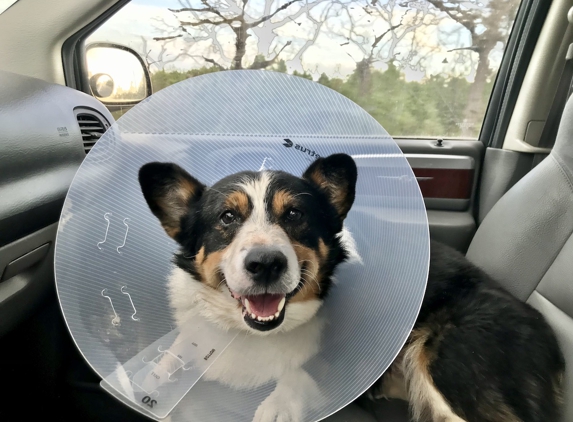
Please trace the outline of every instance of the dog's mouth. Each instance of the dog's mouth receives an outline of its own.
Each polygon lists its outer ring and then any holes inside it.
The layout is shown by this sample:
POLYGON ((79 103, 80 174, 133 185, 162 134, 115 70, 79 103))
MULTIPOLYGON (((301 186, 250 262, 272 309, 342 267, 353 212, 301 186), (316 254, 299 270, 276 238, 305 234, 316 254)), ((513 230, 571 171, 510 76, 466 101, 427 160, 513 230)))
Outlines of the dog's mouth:
POLYGON ((245 321, 251 328, 261 331, 268 331, 277 327, 283 322, 284 318, 287 300, 287 295, 283 294, 275 294, 269 293, 254 295, 239 295, 238 293, 231 291, 232 296, 239 301, 242 306, 242 314, 245 321))

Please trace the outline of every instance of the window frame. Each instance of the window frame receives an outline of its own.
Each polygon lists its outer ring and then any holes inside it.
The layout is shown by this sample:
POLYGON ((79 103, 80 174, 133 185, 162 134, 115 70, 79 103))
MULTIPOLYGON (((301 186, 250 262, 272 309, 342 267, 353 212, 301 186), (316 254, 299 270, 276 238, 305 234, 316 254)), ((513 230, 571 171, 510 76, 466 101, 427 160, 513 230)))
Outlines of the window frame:
MULTIPOLYGON (((477 139, 487 147, 501 148, 521 85, 542 27, 553 0, 521 0, 510 35, 506 43, 501 63, 499 67, 477 139)), ((62 48, 62 60, 66 85, 91 95, 85 62, 85 41, 89 36, 132 0, 120 0, 102 14, 65 41, 62 48)), ((432 136, 420 137, 396 136, 400 139, 426 139, 430 140, 451 139, 445 136, 432 136)), ((131 107, 134 105, 123 105, 123 107, 131 107)), ((467 140, 476 141, 475 137, 467 140)), ((463 142, 465 139, 455 140, 463 142)))
POLYGON ((525 75, 542 28, 553 0, 522 0, 516 16, 510 36, 507 41, 502 60, 490 97, 478 139, 487 147, 496 148, 502 148, 505 137, 509 124, 525 75))
POLYGON ((62 48, 62 59, 65 82, 67 86, 83 92, 91 96, 87 75, 88 73, 85 64, 85 42, 88 37, 132 0, 120 0, 87 25, 75 33, 64 42, 62 48))

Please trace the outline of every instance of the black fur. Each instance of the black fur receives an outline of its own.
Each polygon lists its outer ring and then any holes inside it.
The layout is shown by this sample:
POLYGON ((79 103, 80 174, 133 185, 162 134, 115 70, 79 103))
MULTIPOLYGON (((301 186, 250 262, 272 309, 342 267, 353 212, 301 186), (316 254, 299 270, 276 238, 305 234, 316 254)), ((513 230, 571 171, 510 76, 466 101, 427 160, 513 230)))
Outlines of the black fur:
MULTIPOLYGON (((346 253, 336 235, 342 230, 342 226, 347 210, 342 216, 333 203, 333 192, 340 197, 349 210, 354 200, 357 173, 356 166, 351 157, 344 154, 336 154, 315 160, 301 178, 281 171, 273 171, 266 199, 268 206, 267 215, 271 217, 271 222, 281 226, 291 239, 313 250, 318 251, 320 238, 328 248, 328 256, 321 269, 319 282, 321 286, 320 298, 324 298, 328 293, 331 283, 331 277, 336 266, 347 258, 346 253), (287 191, 296 197, 296 209, 302 213, 302 219, 292 222, 284 215, 278 217, 272 213, 272 197, 279 190, 287 191), (312 174, 327 183, 321 185, 308 175, 312 174)), ((257 172, 241 172, 223 178, 210 188, 206 187, 180 167, 170 163, 149 163, 140 168, 139 179, 144 196, 151 210, 164 226, 173 226, 173 221, 177 221, 177 229, 174 238, 181 246, 180 252, 175 255, 174 263, 197 279, 201 279, 195 259, 202 247, 206 255, 223 249, 231 243, 240 226, 241 221, 223 227, 220 222, 221 216, 225 211, 225 201, 230 194, 239 189, 236 185, 261 177, 257 172), (174 201, 170 193, 177 192, 181 181, 185 181, 196 189, 186 203, 186 211, 181 215, 169 215, 170 209, 162 204, 174 201)), ((304 281, 302 279, 296 291, 302 288, 304 281)))
POLYGON ((318 250, 319 244, 319 238, 323 240, 328 248, 329 255, 321 270, 322 276, 319 280, 321 291, 319 298, 325 298, 331 286, 331 277, 337 265, 341 263, 347 259, 347 254, 336 235, 343 229, 343 218, 338 213, 330 201, 327 193, 310 180, 294 177, 290 174, 282 172, 275 172, 268 193, 268 205, 270 209, 272 200, 270 198, 275 191, 286 190, 296 195, 297 203, 296 207, 302 212, 303 216, 300 220, 290 223, 284 218, 275 218, 274 222, 282 227, 290 238, 314 250, 318 250))
POLYGON ((558 422, 560 411, 561 377, 564 371, 564 360, 552 329, 538 311, 513 297, 490 277, 455 250, 436 242, 432 242, 430 268, 426 293, 414 330, 423 330, 432 332, 425 345, 430 361, 429 371, 434 383, 456 413, 469 422, 504 422, 503 413, 507 410, 523 422, 558 422))
MULTIPOLYGON (((510 295, 491 278, 456 251, 437 242, 432 242, 429 278, 423 303, 412 334, 423 331, 427 337, 424 347, 428 371, 434 384, 457 414, 469 422, 558 422, 560 409, 561 379, 564 370, 564 360, 552 330, 540 313, 510 295)), ((267 215, 289 235, 290 239, 317 252, 320 238, 328 248, 328 256, 320 272, 321 298, 326 296, 330 287, 330 278, 336 266, 347 258, 337 235, 342 229, 342 223, 354 200, 357 169, 351 157, 340 153, 329 157, 317 159, 300 178, 283 172, 274 172, 267 194, 267 215), (272 196, 279 191, 287 191, 297 198, 294 207, 303 215, 295 221, 290 221, 287 215, 273 215, 272 196)), ((176 255, 174 263, 200 280, 194 259, 202 247, 206 255, 224 249, 232 240, 241 222, 220 226, 221 215, 225 212, 225 200, 237 187, 237 182, 260 177, 256 172, 244 172, 227 177, 207 188, 176 165, 153 163, 143 167, 139 177, 143 193, 151 209, 166 227, 177 226, 173 236, 181 245, 181 252, 176 255), (184 213, 169 215, 170 209, 163 204, 181 205, 170 195, 183 180, 194 191, 186 200, 184 213)))

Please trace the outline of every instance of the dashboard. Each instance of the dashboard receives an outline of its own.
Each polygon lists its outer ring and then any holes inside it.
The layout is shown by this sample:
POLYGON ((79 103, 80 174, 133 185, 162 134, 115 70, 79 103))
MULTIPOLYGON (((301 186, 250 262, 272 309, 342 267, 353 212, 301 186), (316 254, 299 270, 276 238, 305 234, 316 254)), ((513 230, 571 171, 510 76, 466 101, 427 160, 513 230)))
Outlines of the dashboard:
POLYGON ((114 121, 113 117, 101 103, 89 95, 67 87, 0 70, 0 322, 0 336, 8 331, 23 318, 41 299, 53 285, 53 254, 58 222, 67 191, 77 170, 91 147, 114 121))

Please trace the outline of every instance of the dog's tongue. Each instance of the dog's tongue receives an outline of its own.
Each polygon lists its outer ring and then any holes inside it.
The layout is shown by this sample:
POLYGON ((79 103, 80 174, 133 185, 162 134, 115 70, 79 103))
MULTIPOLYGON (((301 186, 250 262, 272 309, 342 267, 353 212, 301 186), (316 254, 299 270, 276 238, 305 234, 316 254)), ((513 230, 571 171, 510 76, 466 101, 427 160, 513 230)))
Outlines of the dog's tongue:
POLYGON ((263 317, 267 317, 275 314, 278 312, 278 308, 281 301, 285 296, 280 294, 264 294, 260 295, 245 296, 249 303, 251 312, 258 316, 263 317))

